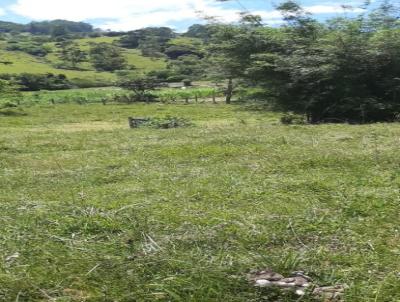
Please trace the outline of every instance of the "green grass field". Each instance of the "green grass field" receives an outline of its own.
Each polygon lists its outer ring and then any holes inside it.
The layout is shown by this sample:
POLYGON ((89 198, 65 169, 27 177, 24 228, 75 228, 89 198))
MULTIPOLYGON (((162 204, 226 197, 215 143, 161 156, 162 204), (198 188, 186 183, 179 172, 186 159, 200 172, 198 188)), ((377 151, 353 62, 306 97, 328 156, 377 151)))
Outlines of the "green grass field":
POLYGON ((291 296, 271 296, 267 290, 254 288, 246 281, 246 274, 253 269, 270 268, 283 274, 296 270, 304 270, 321 285, 345 284, 349 287, 344 298, 346 302, 400 301, 400 231, 399 227, 400 199, 400 124, 291 126, 279 125, 279 114, 261 111, 239 105, 183 104, 88 105, 66 104, 44 104, 0 111, 0 301, 297 301, 291 296), (129 130, 127 123, 128 116, 163 116, 167 114, 190 119, 195 126, 167 130, 142 128, 129 130))
MULTIPOLYGON (((20 102, 23 106, 27 106, 49 104, 53 100, 55 104, 82 103, 101 103, 103 98, 110 98, 114 95, 120 94, 127 93, 127 92, 117 87, 105 87, 103 88, 72 89, 67 90, 49 91, 41 90, 43 91, 29 92, 23 92, 21 98, 19 98, 20 102)), ((5 102, 0 100, 0 107, 2 102, 5 102)))
MULTIPOLYGON (((23 92, 12 100, 6 98, 0 99, 0 108, 6 103, 11 101, 12 102, 17 103, 17 98, 20 105, 24 106, 43 105, 54 103, 55 104, 72 104, 70 103, 86 104, 101 103, 104 99, 107 103, 114 102, 113 97, 120 95, 125 95, 133 92, 116 87, 104 87, 102 88, 72 89, 67 90, 49 91, 44 90, 32 92, 23 92)), ((200 87, 194 87, 184 90, 173 88, 164 88, 158 89, 152 92, 158 97, 158 100, 165 103, 178 102, 188 99, 189 102, 194 103, 197 95, 197 102, 211 102, 213 93, 218 99, 221 98, 221 92, 216 91, 214 88, 200 87)))

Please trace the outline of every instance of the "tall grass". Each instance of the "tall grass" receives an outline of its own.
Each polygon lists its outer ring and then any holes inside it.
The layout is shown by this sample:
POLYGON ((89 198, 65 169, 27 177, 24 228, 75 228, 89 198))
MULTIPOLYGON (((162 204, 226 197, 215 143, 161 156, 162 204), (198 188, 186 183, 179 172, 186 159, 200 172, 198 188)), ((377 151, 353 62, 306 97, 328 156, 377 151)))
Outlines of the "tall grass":
MULTIPOLYGON (((284 126, 279 123, 279 114, 262 111, 247 111, 237 105, 191 104, 112 104, 108 105, 67 103, 54 106, 44 101, 35 106, 22 106, 23 115, 0 116, 0 301, 213 301, 246 302, 250 301, 293 302, 299 299, 256 288, 247 282, 246 275, 253 269, 270 268, 285 275, 293 271, 304 271, 321 285, 348 284, 345 302, 396 302, 400 300, 399 273, 399 244, 400 124, 284 126), (166 115, 185 118, 195 123, 193 127, 164 130, 148 128, 128 129, 128 116, 160 117, 166 115)), ((300 301, 313 301, 306 297, 300 301)))
MULTIPOLYGON (((132 94, 128 91, 113 87, 108 88, 70 89, 72 90, 53 91, 24 92, 20 98, 19 104, 28 106, 38 104, 61 104, 76 103, 81 104, 104 103, 102 102, 111 103, 121 99, 115 97, 128 95, 132 94)), ((158 100, 162 102, 187 101, 194 102, 197 100, 199 102, 210 101, 214 95, 216 98, 222 94, 213 88, 190 88, 185 90, 165 88, 165 89, 154 90, 153 94, 157 96, 158 100)), ((8 101, 7 99, 3 99, 2 102, 8 101)))

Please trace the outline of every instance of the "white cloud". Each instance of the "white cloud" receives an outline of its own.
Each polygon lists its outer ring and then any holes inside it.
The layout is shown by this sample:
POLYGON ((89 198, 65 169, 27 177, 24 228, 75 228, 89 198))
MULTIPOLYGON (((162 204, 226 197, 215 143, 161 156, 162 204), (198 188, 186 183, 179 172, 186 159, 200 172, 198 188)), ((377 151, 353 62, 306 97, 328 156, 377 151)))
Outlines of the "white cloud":
MULTIPOLYGON (((195 21, 199 16, 198 12, 201 11, 210 16, 215 16, 219 17, 221 21, 232 22, 237 21, 239 17, 239 10, 225 7, 213 0, 161 0, 157 1, 153 0, 17 0, 16 4, 11 6, 10 10, 17 14, 33 20, 65 19, 75 21, 102 20, 100 27, 104 29, 121 30, 131 30, 149 26, 172 26, 178 22, 185 21, 195 21)), ((305 7, 307 11, 317 14, 342 13, 344 9, 339 5, 329 5, 322 4, 313 6, 305 7)), ((261 15, 267 24, 279 24, 282 18, 281 14, 276 10, 266 11, 255 11, 254 13, 261 15)))
POLYGON ((5 10, 1 8, 0 9, 0 16, 6 15, 5 14, 5 10))
POLYGON ((343 13, 346 11, 350 11, 356 13, 363 12, 363 9, 357 7, 353 7, 349 6, 350 7, 345 8, 341 5, 313 5, 315 6, 310 6, 305 8, 305 10, 313 14, 320 14, 343 13))
MULTIPOLYGON (((320 15, 342 14, 346 12, 359 13, 364 11, 363 9, 356 7, 350 7, 345 8, 341 5, 320 4, 320 5, 307 6, 303 7, 304 10, 314 15, 320 15)), ((263 19, 265 24, 272 25, 278 25, 283 23, 283 16, 277 9, 272 11, 254 11, 254 14, 260 15, 263 19)))
POLYGON ((74 21, 78 21, 98 19, 104 19, 109 20, 101 27, 105 28, 125 30, 137 28, 152 25, 165 25, 171 22, 182 21, 193 19, 197 17, 196 11, 204 11, 208 14, 221 16, 228 21, 232 21, 237 18, 237 11, 224 9, 211 0, 165 0, 155 1, 149 0, 145 1, 141 0, 38 0, 17 0, 17 3, 11 6, 11 10, 15 13, 34 20, 66 19, 74 21))

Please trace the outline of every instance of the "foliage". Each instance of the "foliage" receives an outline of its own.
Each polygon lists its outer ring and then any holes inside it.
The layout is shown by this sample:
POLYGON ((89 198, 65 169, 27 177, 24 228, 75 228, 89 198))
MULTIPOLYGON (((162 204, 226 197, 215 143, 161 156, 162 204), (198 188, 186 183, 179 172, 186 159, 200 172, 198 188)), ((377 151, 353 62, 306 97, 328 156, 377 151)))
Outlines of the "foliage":
POLYGON ((122 88, 133 92, 134 96, 134 101, 138 101, 143 102, 141 101, 149 102, 153 101, 158 97, 152 91, 160 85, 155 78, 149 77, 136 77, 138 78, 120 80, 118 86, 122 88))
POLYGON ((210 25, 196 24, 195 24, 191 26, 190 26, 184 36, 193 38, 197 38, 203 40, 204 42, 208 42, 211 38, 212 34, 210 25))
POLYGON ((76 22, 64 20, 53 20, 51 21, 32 22, 28 24, 21 24, 10 22, 0 21, 0 32, 13 33, 13 34, 20 33, 30 33, 34 35, 51 35, 62 31, 63 35, 70 33, 89 33, 93 32, 93 26, 87 23, 81 22, 76 22))
POLYGON ((155 92, 155 93, 162 102, 173 102, 179 100, 207 99, 221 95, 215 88, 191 88, 189 89, 162 89, 155 92))
POLYGON ((89 33, 93 31, 93 26, 87 23, 81 22, 76 22, 64 20, 52 20, 54 21, 49 21, 33 22, 29 23, 26 27, 26 31, 35 34, 53 35, 57 36, 61 35, 65 35, 68 33, 89 33))
POLYGON ((172 77, 182 80, 186 78, 192 80, 199 80, 204 78, 205 69, 206 67, 204 63, 198 57, 194 55, 184 55, 172 61, 167 65, 167 69, 169 72, 167 80, 172 77))
MULTIPOLYGON (((128 104, 138 102, 138 97, 132 92, 128 90, 115 87, 97 88, 76 89, 51 91, 23 92, 22 98, 19 98, 21 105, 30 107, 35 104, 43 105, 46 104, 65 104, 82 103, 86 104, 115 103, 128 104)), ((163 103, 180 102, 188 100, 193 102, 195 100, 203 103, 207 101, 210 102, 212 98, 216 98, 221 96, 221 92, 214 88, 208 88, 204 87, 200 88, 189 88, 184 90, 173 88, 162 88, 162 87, 155 90, 149 90, 147 93, 153 97, 149 100, 156 100, 163 103)))
POLYGON ((113 45, 106 43, 96 43, 91 46, 90 51, 90 60, 93 65, 97 70, 102 71, 110 71, 121 70, 125 68, 127 64, 127 60, 123 57, 122 52, 119 48, 113 45))
POLYGON ((17 75, 10 74, 6 74, 0 75, 0 80, 1 78, 5 79, 10 80, 18 85, 19 90, 26 91, 36 91, 44 89, 47 90, 56 90, 67 89, 71 88, 71 84, 68 80, 65 75, 61 74, 55 75, 51 73, 43 74, 22 73, 17 75))
POLYGON ((60 59, 63 61, 64 65, 73 69, 76 69, 78 64, 86 61, 87 59, 87 54, 85 51, 81 50, 78 44, 73 43, 69 42, 71 43, 62 43, 61 48, 60 59))
POLYGON ((128 32, 126 35, 120 38, 119 42, 122 47, 129 48, 136 48, 141 47, 142 49, 146 49, 148 44, 152 41, 155 46, 160 50, 164 47, 168 41, 176 36, 172 29, 165 27, 150 27, 146 28, 128 32))
POLYGON ((21 32, 25 30, 25 25, 20 24, 12 22, 2 21, 0 21, 0 32, 3 33, 17 33, 21 32))
POLYGON ((166 115, 168 116, 162 117, 157 117, 148 119, 148 121, 140 125, 140 126, 145 127, 147 127, 159 129, 167 129, 185 127, 191 126, 193 125, 190 121, 190 120, 185 118, 172 116, 166 115))
POLYGON ((123 47, 127 48, 140 49, 142 54, 146 56, 161 58, 165 56, 164 52, 167 46, 167 42, 176 36, 173 30, 167 27, 147 27, 149 28, 138 29, 140 30, 131 31, 127 33, 119 39, 119 44, 123 47))
POLYGON ((51 48, 38 41, 38 42, 30 40, 26 41, 8 41, 8 44, 6 48, 7 51, 22 51, 34 56, 44 57, 45 56, 51 52, 51 48))
POLYGON ((166 48, 164 52, 170 59, 175 60, 182 56, 187 56, 191 55, 195 56, 198 60, 204 57, 203 45, 200 39, 182 37, 178 37, 169 41, 166 48))
POLYGON ((355 19, 343 18, 332 20, 326 24, 317 22, 295 2, 287 1, 278 6, 287 22, 286 26, 279 28, 270 28, 254 24, 228 25, 216 27, 216 31, 211 48, 213 52, 209 59, 217 74, 222 78, 239 78, 264 87, 269 93, 278 109, 307 115, 307 120, 313 123, 324 122, 360 122, 393 121, 400 110, 400 35, 399 12, 394 5, 389 5, 390 1, 383 1, 380 7, 368 16, 361 16, 355 19))
POLYGON ((220 81, 222 80, 227 82, 225 91, 226 99, 226 103, 230 103, 236 86, 238 85, 237 80, 243 78, 251 60, 249 53, 253 50, 254 46, 258 39, 257 35, 251 34, 247 29, 247 27, 242 27, 231 25, 224 25, 219 24, 212 26, 212 40, 208 47, 209 55, 207 59, 209 78, 215 80, 220 81))
POLYGON ((73 104, 77 103, 92 104, 101 104, 103 100, 110 101, 114 99, 117 95, 121 95, 126 94, 124 90, 114 87, 109 87, 105 88, 104 87, 100 88, 72 89, 67 90, 49 91, 45 90, 33 92, 22 92, 21 105, 25 107, 29 107, 36 104, 38 105, 59 104, 73 104))

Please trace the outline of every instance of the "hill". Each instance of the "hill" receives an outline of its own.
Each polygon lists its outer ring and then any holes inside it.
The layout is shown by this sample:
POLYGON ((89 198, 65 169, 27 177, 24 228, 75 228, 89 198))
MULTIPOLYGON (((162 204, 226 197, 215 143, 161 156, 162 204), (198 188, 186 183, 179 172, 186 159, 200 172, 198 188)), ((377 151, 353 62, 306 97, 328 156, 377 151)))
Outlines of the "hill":
POLYGON ((185 34, 176 33, 173 29, 166 27, 149 27, 137 30, 125 32, 112 32, 93 29, 92 25, 86 23, 61 20, 34 22, 25 25, 9 22, 0 22, 0 64, 0 78, 16 81, 21 86, 20 75, 26 73, 42 77, 47 74, 51 74, 65 78, 67 82, 63 89, 73 86, 82 88, 114 85, 119 76, 150 74, 162 81, 172 82, 186 79, 193 80, 200 80, 204 69, 199 62, 205 57, 205 38, 200 38, 190 30, 185 34))
POLYGON ((41 34, 51 34, 58 29, 61 28, 66 32, 73 33, 90 33, 94 31, 93 26, 90 24, 83 22, 76 22, 64 20, 53 20, 51 21, 31 22, 27 24, 20 24, 12 22, 0 21, 0 32, 24 33, 41 34))
MULTIPOLYGON (((83 63, 81 70, 74 70, 64 69, 59 67, 60 60, 58 56, 62 48, 55 42, 44 43, 51 51, 43 57, 31 55, 22 51, 11 51, 7 50, 8 41, 4 40, 0 42, 0 55, 1 61, 11 63, 6 65, 0 65, 0 74, 20 74, 24 73, 43 74, 49 73, 66 75, 71 82, 79 86, 97 86, 101 85, 108 86, 112 84, 117 78, 117 74, 110 72, 102 72, 97 71, 88 63, 83 63)), ((140 73, 147 72, 164 68, 166 64, 164 59, 147 57, 143 56, 139 50, 135 49, 130 49, 120 48, 129 65, 134 66, 135 70, 140 73)), ((90 37, 74 39, 72 41, 78 44, 82 50, 88 50, 91 43, 113 43, 118 37, 108 37, 102 36, 90 38, 90 37)))

